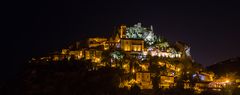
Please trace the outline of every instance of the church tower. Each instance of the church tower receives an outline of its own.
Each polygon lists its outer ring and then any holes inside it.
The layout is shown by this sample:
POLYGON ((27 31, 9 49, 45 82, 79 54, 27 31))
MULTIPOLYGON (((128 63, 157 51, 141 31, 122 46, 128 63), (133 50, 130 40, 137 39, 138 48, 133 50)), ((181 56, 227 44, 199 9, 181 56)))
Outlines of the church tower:
POLYGON ((126 25, 121 25, 119 30, 120 38, 126 38, 126 25))

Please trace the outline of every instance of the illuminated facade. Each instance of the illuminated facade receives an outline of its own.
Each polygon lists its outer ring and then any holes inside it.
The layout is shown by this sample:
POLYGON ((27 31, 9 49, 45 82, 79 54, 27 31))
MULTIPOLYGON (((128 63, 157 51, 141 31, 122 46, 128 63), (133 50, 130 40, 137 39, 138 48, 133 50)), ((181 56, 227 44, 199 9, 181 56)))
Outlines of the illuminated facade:
POLYGON ((137 73, 136 74, 136 80, 138 84, 139 84, 141 89, 152 89, 153 85, 152 86, 151 74, 148 72, 139 72, 137 73))
POLYGON ((144 41, 141 39, 121 39, 121 49, 128 52, 142 52, 144 49, 144 41))
POLYGON ((175 83, 174 80, 174 76, 160 76, 160 80, 159 87, 162 88, 168 88, 173 87, 175 83))
POLYGON ((125 25, 121 25, 119 31, 118 29, 120 36, 120 38, 126 38, 126 26, 125 25))
POLYGON ((109 47, 109 45, 107 43, 107 38, 101 38, 97 37, 99 38, 89 38, 88 41, 88 46, 89 48, 96 47, 101 47, 102 46, 106 51, 109 47))

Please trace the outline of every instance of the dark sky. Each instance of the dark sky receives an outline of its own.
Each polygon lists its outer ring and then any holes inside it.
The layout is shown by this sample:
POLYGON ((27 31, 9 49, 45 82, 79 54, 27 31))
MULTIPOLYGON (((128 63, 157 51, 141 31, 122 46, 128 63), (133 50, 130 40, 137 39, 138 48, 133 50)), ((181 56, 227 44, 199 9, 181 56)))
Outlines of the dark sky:
POLYGON ((6 11, 9 15, 6 24, 10 25, 7 39, 5 47, 9 49, 13 52, 10 56, 14 56, 14 62, 8 64, 6 69, 13 72, 20 66, 17 62, 23 61, 31 57, 48 53, 59 49, 66 46, 75 41, 83 40, 84 38, 98 36, 106 36, 111 34, 115 25, 124 24, 131 26, 137 22, 141 22, 145 26, 153 25, 154 31, 156 34, 161 35, 173 42, 180 40, 190 44, 191 46, 191 52, 194 59, 205 66, 233 57, 240 56, 240 43, 239 45, 240 37, 239 38, 240 30, 240 15, 238 2, 225 1, 209 2, 196 2, 198 1, 188 2, 178 1, 178 2, 166 0, 161 1, 159 0, 155 1, 145 0, 145 2, 128 0, 126 1, 118 0, 120 1, 112 0, 111 2, 102 0, 85 2, 80 0, 76 1, 35 1, 19 1, 8 7, 10 11, 6 11))

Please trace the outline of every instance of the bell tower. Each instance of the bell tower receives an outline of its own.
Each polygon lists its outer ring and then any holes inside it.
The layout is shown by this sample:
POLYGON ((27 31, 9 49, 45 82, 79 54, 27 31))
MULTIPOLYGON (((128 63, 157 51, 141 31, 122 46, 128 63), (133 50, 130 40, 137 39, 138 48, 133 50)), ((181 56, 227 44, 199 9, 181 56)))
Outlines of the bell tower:
POLYGON ((119 30, 120 38, 126 38, 126 25, 121 25, 119 30))

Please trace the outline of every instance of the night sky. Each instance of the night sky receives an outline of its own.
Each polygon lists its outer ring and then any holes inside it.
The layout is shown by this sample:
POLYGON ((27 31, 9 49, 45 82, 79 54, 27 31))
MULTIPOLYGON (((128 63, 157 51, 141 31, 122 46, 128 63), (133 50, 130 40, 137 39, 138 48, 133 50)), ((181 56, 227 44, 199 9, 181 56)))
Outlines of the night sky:
POLYGON ((129 1, 100 1, 102 0, 85 2, 80 0, 76 1, 22 1, 16 2, 13 7, 8 7, 11 11, 7 11, 9 14, 8 20, 6 24, 10 24, 8 36, 5 47, 13 52, 9 56, 13 57, 5 69, 4 65, 2 71, 7 70, 10 72, 16 72, 26 60, 34 56, 44 55, 68 46, 71 43, 82 40, 88 37, 101 37, 108 36, 113 33, 114 27, 120 24, 126 24, 127 26, 131 26, 136 23, 141 22, 143 26, 148 26, 153 25, 155 34, 163 36, 172 42, 179 41, 183 41, 191 45, 191 53, 196 62, 203 64, 205 66, 233 57, 240 56, 240 43, 239 45, 240 37, 240 17, 240 7, 238 2, 225 2, 221 1, 213 2, 179 2, 164 0, 164 2, 160 1, 153 1, 147 0, 144 2, 127 0, 129 1))

